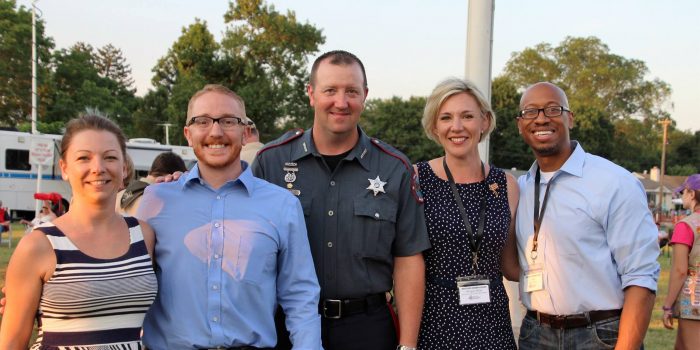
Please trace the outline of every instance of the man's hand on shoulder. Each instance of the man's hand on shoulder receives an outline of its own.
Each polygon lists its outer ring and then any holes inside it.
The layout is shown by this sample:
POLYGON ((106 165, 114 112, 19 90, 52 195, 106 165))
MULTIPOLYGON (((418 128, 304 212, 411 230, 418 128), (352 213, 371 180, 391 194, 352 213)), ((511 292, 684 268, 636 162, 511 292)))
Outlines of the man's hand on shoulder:
POLYGON ((160 176, 155 178, 155 183, 164 183, 177 181, 184 173, 179 171, 177 171, 173 173, 168 175, 160 176))

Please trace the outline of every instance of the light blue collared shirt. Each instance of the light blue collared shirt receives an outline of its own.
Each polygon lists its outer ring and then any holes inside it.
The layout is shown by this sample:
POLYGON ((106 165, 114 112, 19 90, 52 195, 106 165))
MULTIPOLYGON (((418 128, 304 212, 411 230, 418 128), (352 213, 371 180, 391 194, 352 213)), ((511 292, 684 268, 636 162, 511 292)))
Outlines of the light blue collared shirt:
POLYGON ((277 343, 273 316, 278 302, 285 310, 288 326, 295 349, 321 349, 319 305, 320 291, 311 255, 301 206, 298 200, 284 189, 254 177, 244 162, 244 172, 237 178, 215 190, 202 179, 197 165, 175 182, 148 186, 136 215, 150 224, 156 232, 155 254, 159 293, 144 321, 144 343, 150 349, 160 350, 247 346, 272 347, 277 343))
MULTIPOLYGON (((548 202, 538 238, 538 255, 534 263, 531 257, 533 235, 534 189, 537 166, 536 161, 528 172, 519 178, 520 197, 516 226, 519 261, 524 273, 526 267, 535 264, 544 264, 544 290, 526 293, 522 282, 520 286, 521 300, 528 309, 555 315, 567 315, 596 310, 620 309, 624 301, 624 288, 634 285, 656 290, 660 267, 657 261, 659 251, 656 226, 649 211, 643 186, 625 169, 605 159, 585 152, 581 146, 574 141, 575 148, 570 157, 552 177, 548 202)), ((548 181, 541 177, 540 184, 540 205, 544 196, 548 181)))

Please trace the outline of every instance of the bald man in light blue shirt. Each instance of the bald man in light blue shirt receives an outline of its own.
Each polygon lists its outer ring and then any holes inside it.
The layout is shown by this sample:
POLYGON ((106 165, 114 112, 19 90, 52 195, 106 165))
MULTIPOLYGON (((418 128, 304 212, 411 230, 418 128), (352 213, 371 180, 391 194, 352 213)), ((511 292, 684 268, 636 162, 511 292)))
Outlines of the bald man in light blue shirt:
POLYGON ((519 179, 520 194, 516 228, 521 273, 520 288, 522 302, 528 310, 520 331, 519 348, 524 349, 599 349, 615 347, 619 349, 640 349, 649 323, 660 269, 657 259, 659 252, 656 227, 646 203, 646 196, 641 183, 626 170, 607 160, 585 152, 582 146, 569 138, 569 130, 573 127, 574 115, 570 110, 565 93, 552 83, 537 83, 526 90, 521 100, 518 128, 524 140, 533 151, 537 159, 528 172, 519 179))

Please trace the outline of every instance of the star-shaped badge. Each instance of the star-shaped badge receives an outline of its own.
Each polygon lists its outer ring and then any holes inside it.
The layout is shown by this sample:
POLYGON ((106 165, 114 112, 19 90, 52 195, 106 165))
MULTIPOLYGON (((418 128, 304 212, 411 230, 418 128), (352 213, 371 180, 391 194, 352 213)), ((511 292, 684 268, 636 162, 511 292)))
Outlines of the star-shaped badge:
POLYGON ((368 179, 370 183, 370 185, 366 188, 369 190, 373 191, 375 197, 379 192, 386 193, 383 186, 387 183, 380 180, 380 179, 378 175, 375 179, 368 179))

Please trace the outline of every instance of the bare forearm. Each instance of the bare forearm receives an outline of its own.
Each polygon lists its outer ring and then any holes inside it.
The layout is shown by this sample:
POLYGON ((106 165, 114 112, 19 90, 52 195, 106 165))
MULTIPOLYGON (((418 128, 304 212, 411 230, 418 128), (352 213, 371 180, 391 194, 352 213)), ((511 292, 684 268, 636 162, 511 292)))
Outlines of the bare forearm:
POLYGON ((425 286, 425 268, 422 254, 412 256, 406 257, 398 257, 395 259, 394 276, 394 287, 400 327, 400 336, 399 343, 411 347, 417 346, 417 341, 424 300, 425 286))
POLYGON ((654 305, 655 295, 649 290, 643 287, 635 286, 629 286, 624 293, 624 301, 619 330, 619 337, 615 349, 619 350, 624 349, 640 349, 649 324, 652 310, 654 305))
POLYGON ((669 272, 669 280, 668 293, 664 302, 663 306, 671 307, 675 301, 682 287, 687 276, 686 272, 677 271, 672 268, 669 272))

